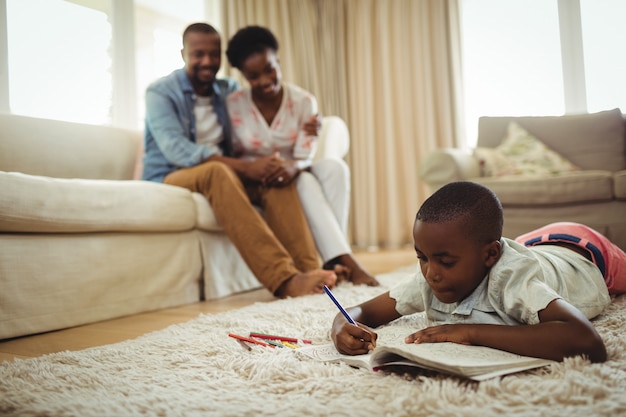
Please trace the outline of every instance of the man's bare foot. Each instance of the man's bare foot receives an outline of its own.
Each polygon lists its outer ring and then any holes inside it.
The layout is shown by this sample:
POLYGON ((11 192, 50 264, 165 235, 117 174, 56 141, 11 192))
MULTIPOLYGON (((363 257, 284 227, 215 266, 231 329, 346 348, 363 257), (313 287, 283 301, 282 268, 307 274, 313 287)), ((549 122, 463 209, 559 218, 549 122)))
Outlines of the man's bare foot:
POLYGON ((304 273, 298 273, 283 283, 274 294, 279 298, 294 297, 305 295, 314 294, 323 292, 323 286, 326 285, 331 288, 337 283, 337 276, 334 271, 331 271, 320 269, 315 270, 304 273))
POLYGON ((364 269, 362 267, 351 254, 343 254, 327 262, 324 266, 325 269, 332 269, 336 272, 339 281, 346 280, 346 279, 356 285, 378 286, 379 284, 375 277, 371 275, 364 269))

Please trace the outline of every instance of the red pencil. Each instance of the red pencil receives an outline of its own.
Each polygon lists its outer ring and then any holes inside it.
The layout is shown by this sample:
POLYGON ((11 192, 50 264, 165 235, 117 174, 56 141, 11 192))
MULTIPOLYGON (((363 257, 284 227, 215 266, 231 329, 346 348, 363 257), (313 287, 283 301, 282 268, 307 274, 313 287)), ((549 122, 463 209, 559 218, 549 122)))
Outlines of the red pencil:
POLYGON ((236 339, 251 343, 257 344, 262 346, 274 348, 274 346, 258 340, 252 338, 239 335, 233 333, 229 333, 229 336, 236 339))
POLYGON ((297 343, 300 341, 303 343, 308 344, 312 344, 311 340, 300 339, 289 337, 280 336, 263 334, 261 333, 256 333, 252 332, 251 334, 250 332, 250 337, 254 337, 263 339, 274 340, 278 340, 288 342, 297 343))

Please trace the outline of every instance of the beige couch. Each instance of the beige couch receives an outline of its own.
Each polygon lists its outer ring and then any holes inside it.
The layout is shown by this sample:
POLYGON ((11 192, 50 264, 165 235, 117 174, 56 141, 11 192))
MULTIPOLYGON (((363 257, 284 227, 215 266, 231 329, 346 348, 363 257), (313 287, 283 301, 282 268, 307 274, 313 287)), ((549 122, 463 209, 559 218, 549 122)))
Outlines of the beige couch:
POLYGON ((581 170, 552 175, 536 176, 512 175, 496 177, 483 175, 479 161, 472 150, 442 149, 432 152, 421 161, 419 169, 420 177, 434 190, 449 182, 461 180, 469 180, 481 183, 492 189, 499 197, 503 205, 505 218, 504 236, 513 237, 548 223, 559 221, 571 221, 587 224, 608 237, 626 251, 626 133, 624 117, 619 109, 596 113, 550 117, 481 117, 479 123, 477 147, 496 148, 505 136, 509 122, 515 121, 552 150, 564 156, 581 170))
MULTIPOLYGON (((208 203, 201 195, 182 188, 139 180, 142 140, 141 132, 4 114, 0 116, 0 339, 48 331, 152 310, 221 297, 260 286, 219 226, 208 203)), ((326 117, 323 122, 320 145, 315 157, 344 157, 348 150, 349 136, 345 124, 338 117, 326 117)))

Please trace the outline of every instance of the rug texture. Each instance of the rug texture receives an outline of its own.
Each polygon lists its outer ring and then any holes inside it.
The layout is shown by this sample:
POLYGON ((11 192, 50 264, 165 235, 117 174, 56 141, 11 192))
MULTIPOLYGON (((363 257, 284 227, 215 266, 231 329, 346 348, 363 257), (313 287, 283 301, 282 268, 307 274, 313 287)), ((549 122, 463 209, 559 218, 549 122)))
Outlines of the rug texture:
MULTIPOLYGON (((582 358, 572 358, 547 367, 478 383, 439 374, 387 374, 352 368, 344 364, 327 364, 299 358, 292 349, 254 346, 249 352, 229 336, 229 332, 244 334, 253 331, 311 339, 315 343, 330 343, 329 328, 337 310, 325 294, 255 304, 235 311, 211 315, 202 315, 191 321, 120 343, 74 352, 65 352, 0 364, 0 414, 22 416, 246 416, 270 415, 293 416, 609 416, 626 415, 626 296, 618 297, 594 323, 607 345, 609 360, 602 364, 592 364, 582 358)), ((377 276, 384 286, 372 288, 342 284, 333 291, 337 298, 348 307, 385 291, 414 268, 377 276)))

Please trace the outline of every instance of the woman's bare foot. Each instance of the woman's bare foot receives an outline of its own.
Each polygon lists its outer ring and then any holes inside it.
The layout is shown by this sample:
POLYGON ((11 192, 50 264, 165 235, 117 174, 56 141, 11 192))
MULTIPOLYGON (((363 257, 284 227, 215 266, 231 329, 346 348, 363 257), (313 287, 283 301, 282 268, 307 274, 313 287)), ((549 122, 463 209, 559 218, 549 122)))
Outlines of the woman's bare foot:
POLYGON ((358 268, 353 271, 350 279, 353 284, 358 285, 363 284, 369 286, 376 286, 380 285, 376 278, 368 273, 368 272, 361 268, 358 268))
POLYGON ((326 285, 331 288, 337 283, 337 276, 334 271, 331 271, 320 269, 315 270, 304 273, 298 273, 283 283, 274 294, 279 298, 294 297, 305 295, 314 294, 323 292, 323 286, 326 285))
POLYGON ((333 269, 337 275, 339 282, 346 279, 356 285, 378 286, 379 282, 362 267, 351 254, 343 254, 327 262, 324 266, 325 269, 333 269))
MULTIPOLYGON (((335 264, 332 268, 332 269, 335 273, 337 277, 337 282, 348 281, 350 281, 351 275, 352 277, 352 272, 347 266, 340 264, 335 264)), ((330 267, 326 268, 324 269, 330 269, 330 267)))

